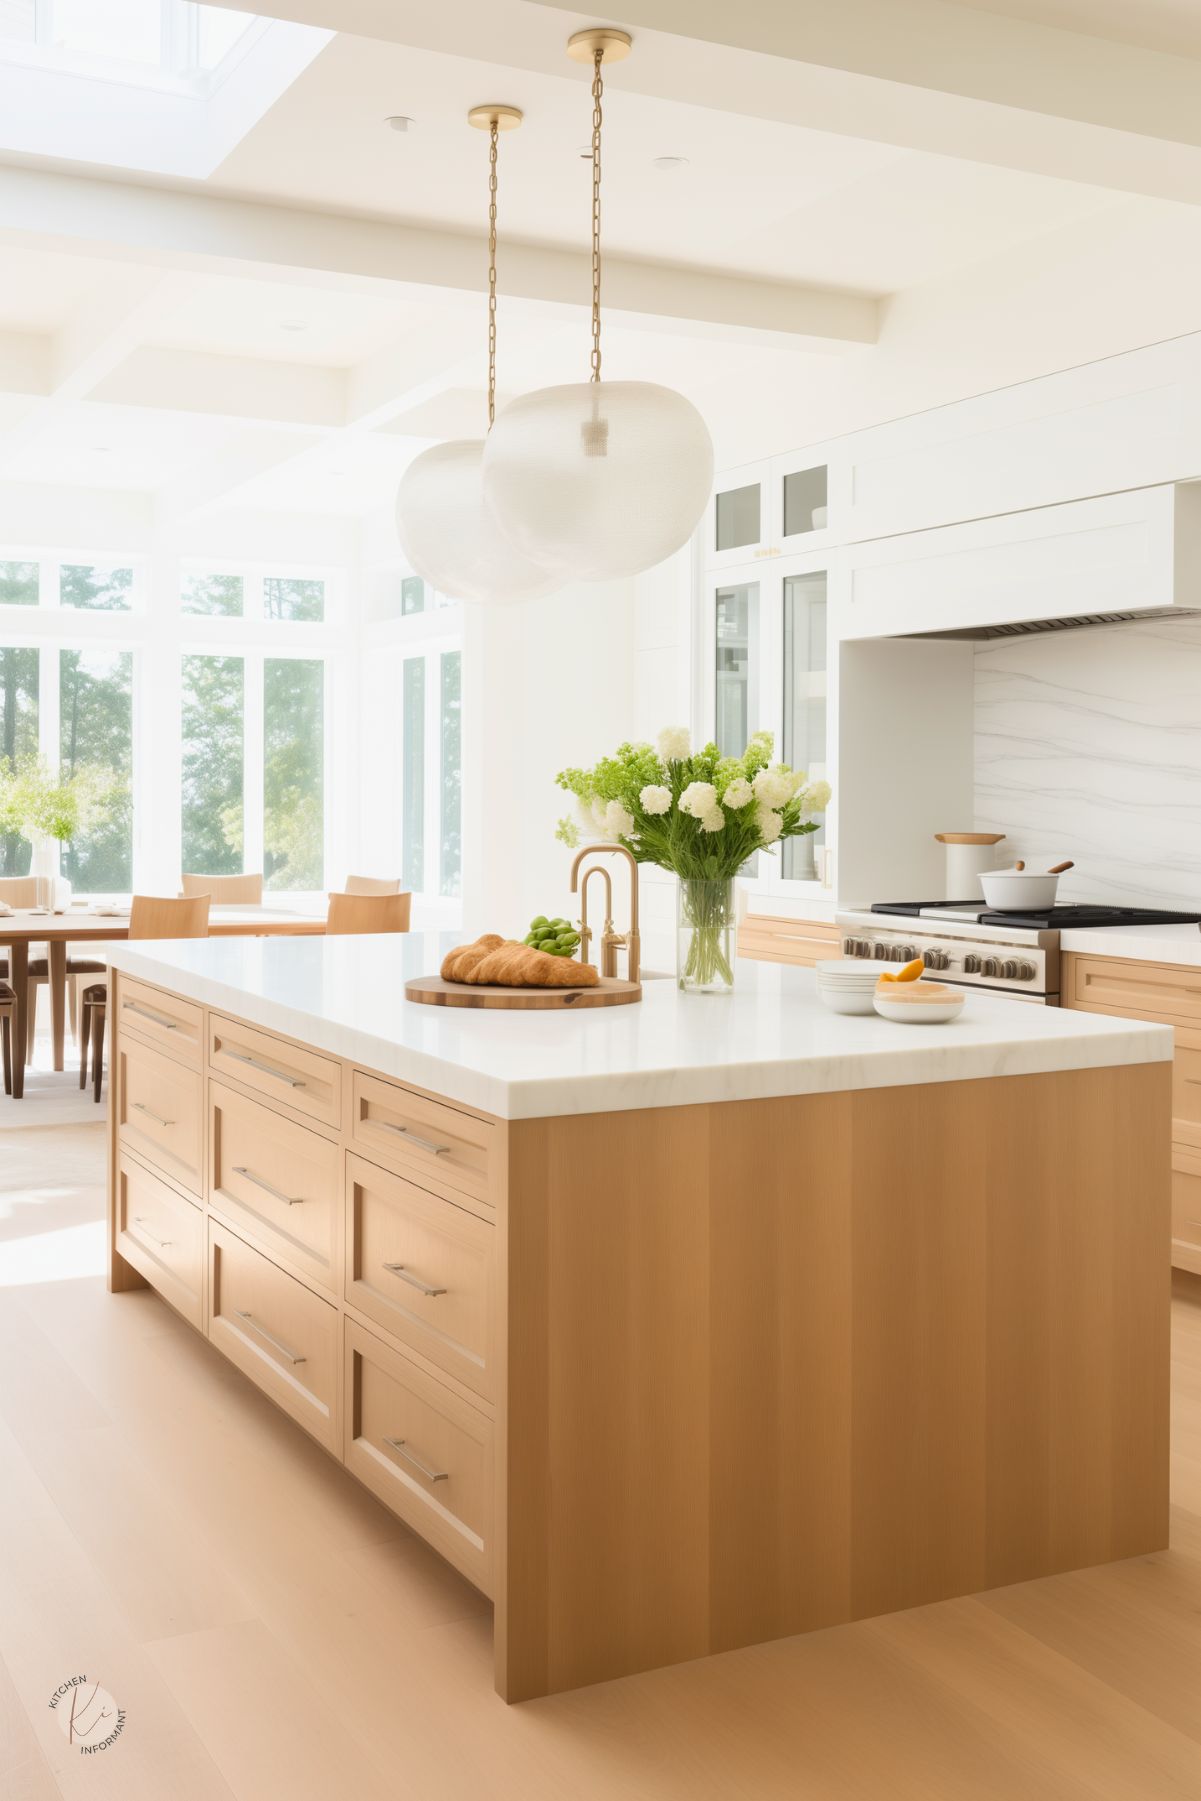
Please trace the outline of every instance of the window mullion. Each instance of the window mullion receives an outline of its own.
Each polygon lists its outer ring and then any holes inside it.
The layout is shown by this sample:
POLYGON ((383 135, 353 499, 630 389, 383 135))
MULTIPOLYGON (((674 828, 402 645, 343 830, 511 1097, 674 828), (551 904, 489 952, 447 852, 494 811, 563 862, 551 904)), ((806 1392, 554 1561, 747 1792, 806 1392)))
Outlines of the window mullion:
POLYGON ((243 866, 245 870, 259 871, 264 869, 264 658, 260 651, 247 651, 244 660, 243 866))

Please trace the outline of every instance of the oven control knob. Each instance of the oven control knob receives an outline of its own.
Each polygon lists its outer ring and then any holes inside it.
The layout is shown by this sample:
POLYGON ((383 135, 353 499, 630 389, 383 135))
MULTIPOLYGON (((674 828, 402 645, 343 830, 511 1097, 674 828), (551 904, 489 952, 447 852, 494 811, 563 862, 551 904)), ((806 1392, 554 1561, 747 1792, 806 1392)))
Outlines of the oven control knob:
POLYGON ((985 957, 981 965, 981 971, 987 977, 995 978, 1001 975, 1001 965, 996 957, 985 957))
POLYGON ((882 942, 876 942, 872 948, 873 957, 877 960, 885 960, 889 958, 890 954, 890 947, 882 942))
POLYGON ((965 955, 964 962, 964 972, 970 974, 979 973, 980 969, 980 958, 975 952, 970 952, 965 955))
POLYGON ((1018 979, 1026 981, 1034 979, 1037 973, 1034 965, 1025 961, 1019 961, 1017 965, 1017 975, 1018 979))
POLYGON ((1005 979, 1013 980, 1017 978, 1021 967, 1017 961, 1011 959, 1004 962, 1002 968, 1002 973, 1005 979))
POLYGON ((926 967, 931 969, 940 970, 947 968, 949 963, 948 953, 940 949, 932 948, 923 952, 923 961, 926 967))

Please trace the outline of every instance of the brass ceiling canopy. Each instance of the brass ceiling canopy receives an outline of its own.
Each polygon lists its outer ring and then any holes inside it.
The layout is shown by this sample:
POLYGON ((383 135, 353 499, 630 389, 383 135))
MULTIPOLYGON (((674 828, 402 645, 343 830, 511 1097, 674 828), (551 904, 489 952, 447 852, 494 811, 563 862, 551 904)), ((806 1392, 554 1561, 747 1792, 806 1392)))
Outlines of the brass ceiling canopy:
POLYGON ((629 55, 632 43, 631 34, 616 28, 606 27, 594 27, 577 32, 568 39, 567 54, 581 63, 595 64, 599 50, 601 63, 622 61, 629 55))
POLYGON ((469 124, 477 129, 505 131, 516 129, 523 122, 523 113, 519 108, 505 104, 484 104, 473 107, 467 115, 469 124))

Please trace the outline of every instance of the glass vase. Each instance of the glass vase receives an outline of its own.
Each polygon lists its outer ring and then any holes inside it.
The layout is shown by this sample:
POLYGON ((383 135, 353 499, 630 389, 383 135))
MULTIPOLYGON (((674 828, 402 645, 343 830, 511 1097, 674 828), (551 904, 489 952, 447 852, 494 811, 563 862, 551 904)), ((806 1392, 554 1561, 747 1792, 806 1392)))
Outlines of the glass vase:
POLYGON ((734 981, 735 885, 733 879, 709 880, 679 878, 677 894, 677 985, 685 991, 703 993, 731 993, 734 981))

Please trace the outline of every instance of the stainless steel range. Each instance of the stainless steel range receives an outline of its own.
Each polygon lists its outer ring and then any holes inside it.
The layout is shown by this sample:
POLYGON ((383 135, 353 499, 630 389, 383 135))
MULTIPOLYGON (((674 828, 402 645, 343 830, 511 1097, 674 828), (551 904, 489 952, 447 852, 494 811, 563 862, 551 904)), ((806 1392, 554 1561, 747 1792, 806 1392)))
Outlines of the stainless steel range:
POLYGON ((1014 999, 1045 1005, 1060 1004, 1060 935, 1062 930, 1201 922, 1201 914, 1138 908, 1066 905, 1039 912, 999 913, 982 902, 876 902, 869 910, 837 912, 834 922, 841 928, 843 956, 892 961, 922 957, 927 967, 949 983, 993 990, 1014 999))

